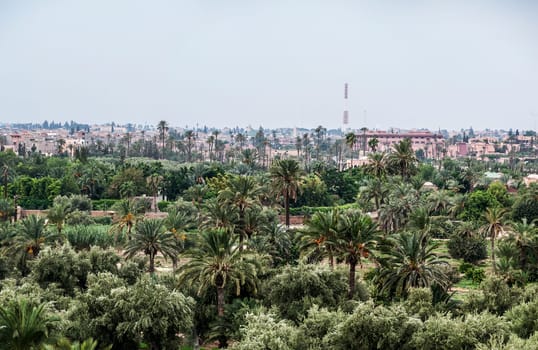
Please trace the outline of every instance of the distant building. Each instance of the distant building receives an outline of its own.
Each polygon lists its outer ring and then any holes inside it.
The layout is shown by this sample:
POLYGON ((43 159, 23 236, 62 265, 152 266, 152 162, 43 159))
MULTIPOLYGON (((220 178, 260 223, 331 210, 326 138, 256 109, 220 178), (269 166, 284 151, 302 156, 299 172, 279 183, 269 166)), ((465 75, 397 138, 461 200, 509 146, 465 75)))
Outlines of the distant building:
POLYGON ((393 145, 398 143, 408 137, 411 141, 412 147, 414 151, 423 150, 426 157, 431 157, 440 156, 444 148, 444 139, 442 135, 430 132, 431 131, 412 131, 400 133, 381 131, 367 131, 364 133, 357 133, 358 144, 361 150, 364 146, 360 143, 364 143, 368 150, 368 142, 374 138, 378 140, 377 150, 382 151, 387 151, 391 150, 393 145))

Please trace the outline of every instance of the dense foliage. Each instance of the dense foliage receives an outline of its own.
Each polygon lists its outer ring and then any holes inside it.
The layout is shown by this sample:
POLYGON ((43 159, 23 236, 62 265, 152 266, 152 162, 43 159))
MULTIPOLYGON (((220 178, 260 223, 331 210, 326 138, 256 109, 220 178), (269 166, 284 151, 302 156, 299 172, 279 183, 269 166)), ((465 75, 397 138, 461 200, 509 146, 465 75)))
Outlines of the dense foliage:
POLYGON ((261 128, 251 140, 237 135, 227 149, 215 129, 205 155, 193 145, 194 132, 172 135, 166 121, 159 124, 156 140, 92 145, 86 150, 50 157, 35 153, 17 155, 0 151, 0 165, 6 176, 0 187, 0 349, 171 349, 225 346, 237 349, 534 349, 538 343, 538 287, 538 230, 533 220, 538 218, 536 188, 519 182, 532 165, 513 167, 467 159, 456 160, 415 153, 409 140, 394 145, 391 153, 378 152, 376 143, 368 144, 352 133, 332 150, 321 126, 313 135, 300 136, 295 144, 297 157, 267 154, 268 139, 261 128), (358 144, 368 163, 345 170, 338 158, 356 158, 358 144), (483 173, 491 167, 506 174, 498 182, 484 178, 483 173), (28 209, 43 209, 15 220, 16 205, 28 209))

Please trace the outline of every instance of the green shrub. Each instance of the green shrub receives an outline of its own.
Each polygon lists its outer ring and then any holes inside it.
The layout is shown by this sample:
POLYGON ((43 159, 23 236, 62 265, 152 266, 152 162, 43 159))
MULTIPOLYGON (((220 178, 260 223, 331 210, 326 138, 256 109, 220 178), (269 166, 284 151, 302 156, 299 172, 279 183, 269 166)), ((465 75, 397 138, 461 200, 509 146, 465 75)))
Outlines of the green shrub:
POLYGON ((174 202, 166 201, 159 201, 158 203, 157 201, 158 210, 162 212, 168 211, 166 209, 174 202))
POLYGON ((486 277, 484 269, 480 268, 476 268, 474 267, 468 270, 467 270, 465 274, 466 278, 472 280, 472 282, 476 284, 480 284, 485 278, 486 277))
POLYGON ((476 234, 470 235, 463 235, 459 233, 455 233, 451 235, 447 245, 449 253, 454 259, 462 259, 466 262, 474 264, 487 257, 486 240, 482 237, 476 234))
POLYGON ((470 263, 466 262, 464 262, 459 266, 458 271, 461 273, 466 274, 468 270, 473 269, 474 267, 474 265, 470 263))
POLYGON ((84 225, 88 226, 94 224, 95 222, 89 213, 77 210, 75 210, 67 215, 66 217, 66 221, 65 221, 67 225, 84 225))
POLYGON ((109 233, 109 229, 107 226, 99 225, 93 225, 89 226, 77 225, 79 226, 66 227, 64 231, 68 241, 74 249, 78 250, 89 249, 93 246, 97 246, 103 248, 111 247, 114 243, 115 237, 109 233))
MULTIPOLYGON (((301 319, 306 316, 308 310, 314 305, 321 305, 331 310, 335 309, 343 302, 347 299, 347 283, 345 271, 337 270, 333 271, 328 268, 317 265, 307 265, 301 264, 297 266, 287 266, 278 274, 266 282, 264 289, 269 292, 265 300, 269 305, 275 307, 278 311, 281 317, 297 322, 301 319)), ((359 282, 356 287, 359 290, 366 290, 359 282)))
POLYGON ((327 349, 342 350, 358 350, 381 349, 393 350, 405 349, 414 333, 418 331, 422 326, 422 322, 418 319, 410 317, 401 305, 394 305, 390 307, 380 306, 375 306, 373 302, 369 302, 361 303, 348 318, 337 326, 335 331, 326 336, 327 349))
POLYGON ((511 327, 512 331, 516 333, 520 337, 527 338, 533 334, 538 330, 538 324, 536 321, 538 318, 538 299, 530 302, 514 306, 513 308, 507 311, 506 315, 507 320, 511 322, 511 327))
POLYGON ((111 225, 113 221, 111 216, 99 216, 97 217, 93 217, 95 224, 102 225, 111 225))
POLYGON ((471 292, 468 294, 466 302, 464 306, 469 311, 474 311, 479 312, 486 311, 500 315, 504 314, 509 309, 520 301, 522 292, 519 288, 515 287, 510 288, 503 278, 495 275, 491 275, 484 279, 480 286, 480 290, 471 292))
POLYGON ((246 324, 241 330, 242 340, 230 348, 234 350, 281 350, 296 349, 296 343, 298 342, 297 329, 292 325, 286 321, 280 320, 273 314, 259 313, 261 314, 248 314, 246 317, 246 324))
POLYGON ((298 337, 297 350, 327 350, 325 337, 329 334, 335 331, 336 327, 347 319, 348 315, 340 310, 334 311, 330 311, 324 308, 320 308, 316 305, 308 310, 308 315, 302 322, 299 327, 298 337))
POLYGON ((111 210, 110 208, 116 203, 120 200, 114 199, 100 199, 98 200, 92 200, 93 211, 94 210, 103 210, 103 211, 107 210, 111 210))
POLYGON ((430 350, 447 350, 474 349, 477 345, 487 343, 494 336, 507 340, 510 335, 508 325, 503 319, 487 313, 474 315, 468 315, 462 318, 451 318, 448 316, 435 315, 426 320, 420 330, 414 333, 409 348, 413 349, 430 350))

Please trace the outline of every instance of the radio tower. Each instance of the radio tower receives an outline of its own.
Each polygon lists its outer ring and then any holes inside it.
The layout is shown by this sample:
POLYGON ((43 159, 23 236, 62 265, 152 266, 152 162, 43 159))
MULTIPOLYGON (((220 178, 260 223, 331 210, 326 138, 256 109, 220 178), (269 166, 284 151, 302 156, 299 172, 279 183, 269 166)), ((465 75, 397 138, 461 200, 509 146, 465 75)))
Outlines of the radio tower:
POLYGON ((343 131, 347 130, 347 127, 349 123, 348 101, 348 83, 345 83, 344 86, 344 102, 343 121, 343 131))

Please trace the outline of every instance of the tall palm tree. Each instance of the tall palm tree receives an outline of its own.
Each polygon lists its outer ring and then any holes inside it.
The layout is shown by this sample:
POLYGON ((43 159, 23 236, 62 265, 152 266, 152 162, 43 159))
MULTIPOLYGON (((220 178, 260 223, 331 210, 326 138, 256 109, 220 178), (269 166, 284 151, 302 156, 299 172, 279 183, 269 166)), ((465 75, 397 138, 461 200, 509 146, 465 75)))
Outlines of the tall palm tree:
POLYGON ((351 154, 351 167, 353 167, 353 152, 356 145, 358 141, 356 134, 354 132, 350 132, 345 135, 345 139, 346 145, 350 148, 351 154))
POLYGON ((369 147, 373 153, 375 153, 379 144, 379 141, 377 137, 372 137, 374 138, 369 139, 368 144, 369 147))
POLYGON ((46 221, 45 218, 34 215, 30 215, 20 221, 19 232, 15 238, 16 242, 14 243, 32 257, 37 257, 43 244, 47 241, 49 241, 55 238, 55 236, 51 234, 46 230, 45 225, 46 221))
POLYGON ((437 191, 433 191, 428 195, 426 199, 428 208, 431 214, 445 214, 449 210, 451 202, 450 195, 449 191, 445 190, 441 190, 437 191))
POLYGON ((59 318, 48 315, 44 304, 40 304, 36 306, 31 305, 26 299, 20 299, 15 302, 0 306, 0 348, 5 349, 22 350, 39 349, 52 339, 52 333, 57 323, 60 321, 59 318))
POLYGON ((194 146, 195 134, 193 130, 187 130, 185 133, 184 137, 187 138, 186 148, 187 152, 187 161, 190 162, 192 161, 192 149, 194 146))
POLYGON ((156 254, 161 253, 165 257, 175 261, 179 252, 179 248, 172 233, 164 230, 164 222, 160 219, 147 219, 137 223, 134 233, 126 245, 124 255, 128 258, 132 258, 140 252, 142 252, 149 257, 149 273, 153 274, 155 270, 155 265, 154 265, 156 254))
POLYGON ((286 227, 289 227, 290 223, 289 203, 291 199, 295 199, 298 191, 300 179, 302 172, 300 171, 299 164, 297 161, 289 159, 284 159, 282 160, 276 161, 270 169, 270 175, 272 179, 272 184, 277 191, 284 196, 284 202, 286 221, 286 227))
POLYGON ((380 253, 378 260, 380 265, 375 281, 381 282, 381 292, 385 292, 391 295, 401 296, 405 296, 410 288, 417 287, 429 287, 436 284, 444 289, 448 288, 450 281, 449 277, 445 274, 444 269, 448 264, 444 257, 435 253, 435 249, 440 245, 436 242, 430 242, 430 238, 428 234, 424 232, 415 232, 413 233, 400 233, 393 236, 384 241, 380 247, 380 253))
POLYGON ((320 254, 328 258, 331 268, 334 268, 335 246, 338 233, 338 228, 340 217, 340 212, 336 209, 326 212, 316 212, 311 219, 306 222, 304 227, 301 231, 300 248, 304 255, 309 256, 316 254, 320 254))
POLYGON ((166 134, 169 128, 167 122, 163 120, 162 120, 158 122, 157 128, 159 132, 159 137, 161 141, 162 149, 162 159, 164 159, 165 144, 166 138, 166 134))
POLYGON ((370 153, 368 156, 368 163, 364 167, 365 173, 377 178, 385 178, 387 173, 387 158, 386 153, 382 152, 378 153, 370 153))
POLYGON ((538 252, 538 236, 537 238, 538 229, 534 222, 528 223, 526 218, 523 218, 521 222, 514 222, 510 223, 509 236, 509 240, 513 242, 519 251, 519 264, 522 269, 526 269, 530 254, 536 256, 536 252, 538 252))
POLYGON ((411 141, 408 137, 398 143, 393 145, 394 152, 390 153, 388 157, 388 163, 390 168, 393 173, 400 174, 406 181, 412 175, 416 172, 416 165, 418 161, 415 154, 413 150, 411 141))
POLYGON ((496 273, 495 250, 495 239, 503 233, 505 227, 504 222, 504 218, 507 212, 506 209, 498 207, 488 207, 482 217, 485 219, 485 224, 481 228, 482 232, 489 237, 491 244, 491 254, 492 260, 493 272, 496 273))
POLYGON ((372 178, 366 180, 360 188, 359 193, 359 198, 368 202, 373 198, 376 210, 380 209, 381 204, 388 193, 388 189, 386 188, 385 184, 381 179, 377 178, 372 178))
POLYGON ((162 182, 164 178, 160 175, 156 173, 153 174, 146 178, 147 188, 151 191, 153 199, 153 202, 154 212, 157 212, 157 193, 162 182))
POLYGON ((240 249, 242 249, 243 244, 246 234, 246 224, 245 219, 246 211, 251 208, 260 205, 260 198, 262 194, 262 189, 252 176, 238 175, 229 177, 226 182, 226 188, 218 194, 219 201, 225 202, 236 207, 238 211, 239 220, 237 226, 238 233, 240 238, 240 249))
POLYGON ((237 237, 224 230, 205 231, 201 235, 201 240, 199 248, 186 255, 191 259, 187 263, 180 268, 179 281, 190 285, 197 285, 197 289, 199 294, 211 287, 215 287, 217 291, 217 310, 219 318, 224 316, 225 296, 225 289, 228 284, 234 285, 236 294, 239 295, 242 286, 246 285, 252 288, 256 293, 258 282, 258 271, 260 267, 259 261, 255 260, 249 255, 239 250, 236 240, 237 237))
POLYGON ((47 217, 49 221, 53 224, 55 224, 59 235, 61 235, 64 224, 67 216, 71 210, 69 203, 55 203, 47 212, 47 217))
POLYGON ((349 266, 349 285, 348 298, 352 299, 355 291, 356 271, 356 265, 362 266, 362 258, 368 258, 375 246, 378 234, 378 226, 370 217, 355 211, 344 212, 340 219, 335 244, 335 248, 338 254, 349 266))
POLYGON ((238 220, 238 212, 236 206, 231 206, 226 203, 221 203, 217 198, 213 198, 208 200, 204 203, 203 210, 202 218, 201 227, 211 229, 223 229, 228 231, 233 232, 233 231, 238 220))
POLYGON ((116 212, 116 219, 114 224, 113 229, 119 232, 123 231, 124 228, 127 228, 127 234, 130 240, 131 238, 132 229, 136 223, 139 217, 145 210, 143 206, 140 202, 130 199, 124 199, 115 204, 113 208, 116 212))

